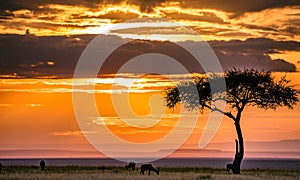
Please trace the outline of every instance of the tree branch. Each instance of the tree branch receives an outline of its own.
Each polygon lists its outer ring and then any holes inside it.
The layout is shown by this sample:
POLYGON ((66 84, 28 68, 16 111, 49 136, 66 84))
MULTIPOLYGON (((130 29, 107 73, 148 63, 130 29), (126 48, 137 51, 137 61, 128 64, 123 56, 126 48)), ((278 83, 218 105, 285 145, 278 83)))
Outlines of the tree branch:
POLYGON ((211 110, 212 111, 216 111, 221 113, 234 120, 235 122, 236 117, 234 117, 234 115, 230 112, 225 112, 215 107, 214 108, 206 104, 203 104, 203 106, 211 110))

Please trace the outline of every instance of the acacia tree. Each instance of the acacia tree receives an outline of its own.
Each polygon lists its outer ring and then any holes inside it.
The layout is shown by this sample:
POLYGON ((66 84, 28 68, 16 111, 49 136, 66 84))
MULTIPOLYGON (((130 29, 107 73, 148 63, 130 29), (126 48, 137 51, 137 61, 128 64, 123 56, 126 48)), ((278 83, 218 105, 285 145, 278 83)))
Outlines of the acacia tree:
POLYGON ((244 156, 244 142, 240 122, 242 115, 242 113, 246 106, 255 106, 264 109, 275 109, 279 107, 285 106, 291 109, 298 102, 297 93, 293 87, 288 85, 289 81, 283 76, 280 81, 275 81, 270 72, 260 71, 253 69, 246 69, 242 70, 234 69, 225 72, 224 77, 214 74, 209 76, 195 77, 193 81, 185 81, 181 82, 175 87, 169 87, 164 90, 166 106, 173 109, 178 103, 182 103, 190 110, 198 109, 202 112, 206 108, 212 111, 218 111, 234 121, 236 131, 238 139, 236 142, 236 151, 233 163, 233 174, 240 174, 240 166, 244 156), (218 81, 222 78, 224 78, 226 83, 226 92, 214 92, 214 100, 212 97, 210 85, 217 86, 218 81), (225 111, 214 106, 212 102, 215 100, 225 100, 228 106, 228 111, 225 111), (191 89, 197 87, 198 94, 192 93, 191 89))

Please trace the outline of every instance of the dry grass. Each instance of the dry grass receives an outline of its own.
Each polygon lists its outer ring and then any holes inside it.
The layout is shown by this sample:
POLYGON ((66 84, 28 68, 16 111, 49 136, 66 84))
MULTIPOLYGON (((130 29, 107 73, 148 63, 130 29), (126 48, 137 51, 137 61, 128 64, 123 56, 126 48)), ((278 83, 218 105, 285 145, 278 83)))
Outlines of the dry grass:
POLYGON ((193 179, 197 180, 212 179, 242 179, 240 180, 249 179, 300 179, 300 170, 257 170, 251 169, 247 170, 243 170, 241 175, 226 174, 224 169, 200 168, 160 168, 160 175, 158 176, 152 171, 150 177, 148 174, 142 175, 139 174, 139 170, 134 171, 126 170, 121 167, 93 167, 71 166, 50 166, 44 171, 40 171, 39 167, 35 166, 6 166, 0 175, 0 179, 112 179, 116 180, 121 179, 129 180, 134 179, 146 179, 144 180, 153 179, 180 180, 188 179, 187 180, 193 179))

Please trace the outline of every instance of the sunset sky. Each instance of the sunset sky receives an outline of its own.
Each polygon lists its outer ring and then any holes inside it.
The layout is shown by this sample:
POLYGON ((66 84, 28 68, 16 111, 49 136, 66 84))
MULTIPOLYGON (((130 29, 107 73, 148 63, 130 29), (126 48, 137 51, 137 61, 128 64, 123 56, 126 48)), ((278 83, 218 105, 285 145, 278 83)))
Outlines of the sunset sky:
MULTIPOLYGON (((77 123, 72 100, 72 93, 80 93, 86 96, 94 95, 100 116, 90 116, 86 121, 98 127, 106 126, 112 133, 125 141, 136 143, 146 143, 158 141, 174 129, 180 116, 188 118, 196 116, 196 112, 180 114, 180 106, 173 111, 165 108, 162 98, 162 91, 165 87, 175 85, 167 76, 179 81, 190 76, 175 67, 179 64, 170 63, 166 56, 143 56, 127 66, 117 78, 115 74, 123 64, 123 59, 128 59, 151 52, 159 52, 163 54, 173 53, 188 68, 190 73, 203 73, 203 69, 187 55, 177 51, 174 43, 192 49, 201 46, 206 41, 218 58, 223 69, 228 70, 234 68, 255 68, 261 70, 273 71, 272 75, 277 79, 284 75, 291 80, 291 84, 300 92, 300 3, 296 0, 273 0, 263 1, 217 0, 210 1, 204 0, 169 1, 165 0, 94 0, 88 1, 44 0, 36 1, 2 0, 0 4, 0 128, 0 158, 21 157, 103 157, 84 137, 84 133, 97 133, 101 137, 103 132, 83 132, 77 123), (134 41, 119 48, 101 68, 98 78, 85 76, 78 80, 79 84, 74 85, 73 77, 76 65, 83 51, 95 37, 101 38, 100 53, 109 53, 116 44, 125 44, 130 39, 134 41), (115 107, 125 108, 126 122, 122 120, 115 107), (122 103, 127 97, 129 101, 130 108, 122 103), (154 68, 163 74, 151 74, 154 68), (112 96, 120 101, 112 103, 112 96), (91 85, 96 89, 87 89, 91 85), (129 108, 135 113, 130 114, 129 108)), ((265 111, 250 107, 245 110, 241 123, 246 143, 246 157, 285 157, 300 158, 300 103, 292 110, 284 108, 265 111)), ((233 121, 225 117, 213 141, 203 150, 199 150, 198 143, 206 124, 209 112, 206 111, 200 115, 193 133, 183 146, 170 156, 211 157, 233 157, 235 134, 233 121)), ((120 144, 111 144, 112 149, 117 150, 126 155, 120 144)), ((178 131, 178 137, 187 128, 191 126, 188 122, 178 131)), ((82 104, 82 109, 88 111, 90 105, 82 104)), ((161 145, 161 152, 169 147, 161 145)), ((104 140, 101 144, 110 144, 104 140)))

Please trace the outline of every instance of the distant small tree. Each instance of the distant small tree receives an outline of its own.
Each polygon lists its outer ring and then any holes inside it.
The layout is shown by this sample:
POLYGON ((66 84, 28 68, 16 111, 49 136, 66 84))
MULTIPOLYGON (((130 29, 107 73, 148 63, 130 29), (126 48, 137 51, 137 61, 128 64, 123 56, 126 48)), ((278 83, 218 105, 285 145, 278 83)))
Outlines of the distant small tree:
POLYGON ((233 120, 235 125, 238 141, 236 139, 236 153, 233 163, 233 168, 232 170, 234 174, 240 174, 240 166, 244 156, 244 142, 240 122, 242 115, 242 113, 246 106, 255 106, 264 109, 275 109, 279 107, 285 106, 291 109, 298 102, 297 93, 295 89, 287 84, 290 82, 283 76, 279 81, 275 81, 270 72, 260 71, 253 69, 246 69, 242 70, 234 69, 229 71, 225 72, 224 77, 215 74, 201 77, 195 77, 193 81, 184 81, 180 83, 175 87, 169 87, 164 90, 166 106, 173 109, 178 103, 182 103, 190 110, 198 109, 202 112, 206 108, 212 111, 218 111, 233 120), (210 85, 214 84, 215 87, 220 79, 221 78, 225 78, 226 86, 226 92, 219 92, 213 93, 217 100, 225 100, 229 106, 229 111, 224 111, 212 105, 212 98, 210 85), (196 95, 189 90, 189 89, 197 87, 198 94, 196 95))

